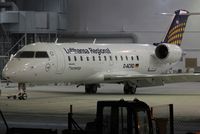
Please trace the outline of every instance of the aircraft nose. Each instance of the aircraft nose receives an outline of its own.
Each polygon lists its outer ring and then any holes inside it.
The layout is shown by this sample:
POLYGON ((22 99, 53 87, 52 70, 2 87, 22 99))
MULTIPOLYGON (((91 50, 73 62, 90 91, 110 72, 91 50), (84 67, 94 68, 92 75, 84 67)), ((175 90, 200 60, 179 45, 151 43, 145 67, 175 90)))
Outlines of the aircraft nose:
POLYGON ((16 69, 15 71, 14 67, 10 66, 8 66, 8 62, 3 69, 2 71, 2 75, 5 79, 9 80, 13 80, 11 79, 15 78, 16 73, 16 69))
POLYGON ((11 79, 16 73, 16 72, 12 70, 13 69, 7 67, 7 65, 6 65, 3 70, 2 73, 2 75, 5 79, 10 80, 11 80, 11 79))
POLYGON ((7 77, 6 66, 5 66, 2 71, 2 77, 5 78, 7 77))

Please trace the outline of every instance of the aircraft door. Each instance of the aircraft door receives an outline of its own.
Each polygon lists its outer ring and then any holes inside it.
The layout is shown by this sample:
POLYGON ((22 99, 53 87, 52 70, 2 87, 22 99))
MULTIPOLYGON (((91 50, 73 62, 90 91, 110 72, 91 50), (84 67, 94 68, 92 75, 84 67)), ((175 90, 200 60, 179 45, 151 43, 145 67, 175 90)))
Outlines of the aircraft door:
POLYGON ((114 61, 114 58, 111 54, 109 57, 109 68, 108 72, 112 72, 114 63, 113 59, 114 61))
POLYGON ((59 74, 63 73, 65 68, 65 61, 63 51, 61 49, 57 49, 54 51, 56 51, 57 65, 56 73, 59 74))
POLYGON ((58 74, 62 74, 64 72, 65 68, 65 60, 64 55, 62 49, 61 49, 58 47, 57 47, 53 49, 54 50, 49 53, 54 57, 54 63, 56 64, 55 68, 56 66, 56 73, 58 74))
POLYGON ((111 54, 109 57, 109 66, 112 67, 114 63, 113 61, 114 59, 112 58, 114 58, 111 54))

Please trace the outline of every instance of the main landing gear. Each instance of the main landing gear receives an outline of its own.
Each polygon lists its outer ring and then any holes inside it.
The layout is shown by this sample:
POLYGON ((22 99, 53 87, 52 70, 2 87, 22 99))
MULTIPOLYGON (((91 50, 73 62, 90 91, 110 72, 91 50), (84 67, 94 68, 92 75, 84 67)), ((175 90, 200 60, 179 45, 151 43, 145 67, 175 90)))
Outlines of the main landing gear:
MULTIPOLYGON (((124 83, 124 94, 135 94, 136 92, 136 90, 137 86, 135 84, 131 83, 130 83, 126 82, 128 83, 124 83)), ((97 88, 101 87, 100 86, 99 84, 86 84, 85 87, 85 93, 88 94, 95 94, 97 92, 97 88)))
POLYGON ((135 94, 136 93, 136 89, 138 87, 134 84, 130 83, 124 83, 124 94, 135 94))
POLYGON ((14 98, 12 99, 26 100, 27 98, 26 87, 25 83, 18 83, 18 88, 19 92, 15 95, 6 96, 9 98, 7 99, 14 98))
POLYGON ((85 87, 85 93, 90 94, 95 94, 97 92, 97 88, 100 86, 97 84, 86 84, 85 87))

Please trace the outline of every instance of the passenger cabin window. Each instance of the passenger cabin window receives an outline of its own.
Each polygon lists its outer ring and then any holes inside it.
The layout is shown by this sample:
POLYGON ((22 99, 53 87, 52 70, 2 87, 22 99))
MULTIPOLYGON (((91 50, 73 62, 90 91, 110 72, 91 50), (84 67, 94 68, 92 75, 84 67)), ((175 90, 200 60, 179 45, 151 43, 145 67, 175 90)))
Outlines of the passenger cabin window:
POLYGON ((117 57, 116 55, 115 58, 116 62, 118 58, 117 57))
POLYGON ((68 61, 71 61, 71 57, 69 55, 68 57, 68 61))
POLYGON ((89 57, 86 57, 87 61, 89 61, 89 57))
POLYGON ((34 56, 34 52, 32 51, 21 51, 17 53, 15 57, 16 58, 33 58, 34 56))
POLYGON ((132 55, 131 58, 132 62, 134 59, 134 57, 132 55))
POLYGON ((104 55, 104 60, 107 61, 107 57, 105 56, 104 55))
POLYGON ((137 60, 139 61, 139 56, 137 56, 137 60))
POLYGON ((110 61, 112 61, 112 56, 108 56, 110 57, 110 61))
POLYGON ((121 57, 121 61, 123 61, 123 56, 119 56, 121 57))
POLYGON ((128 61, 128 56, 126 56, 126 60, 128 61))
POLYGON ((80 55, 80 60, 83 61, 83 57, 81 56, 80 55))
POLYGON ((99 60, 100 62, 101 60, 101 56, 98 56, 99 60))
POLYGON ((77 59, 75 55, 74 57, 74 61, 77 61, 77 59))
POLYGON ((95 61, 95 56, 93 56, 93 61, 95 61))
POLYGON ((48 52, 39 51, 41 52, 36 52, 35 57, 36 58, 49 58, 48 54, 46 53, 48 52))

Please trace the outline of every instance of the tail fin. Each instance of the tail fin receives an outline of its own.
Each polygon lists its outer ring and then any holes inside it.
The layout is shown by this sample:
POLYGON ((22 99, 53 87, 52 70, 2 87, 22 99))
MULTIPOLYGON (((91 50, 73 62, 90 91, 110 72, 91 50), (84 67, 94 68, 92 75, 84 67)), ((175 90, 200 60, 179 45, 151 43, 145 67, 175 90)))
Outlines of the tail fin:
POLYGON ((188 11, 184 10, 176 10, 175 13, 175 15, 170 27, 164 40, 163 43, 175 44, 179 46, 181 45, 182 40, 184 31, 185 31, 186 24, 189 16, 190 15, 188 11))

